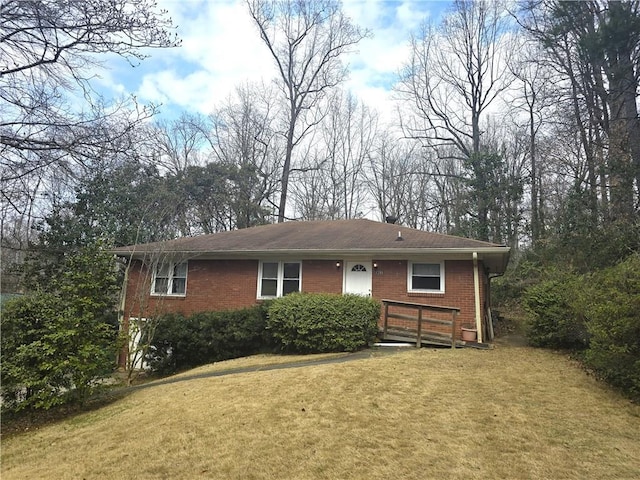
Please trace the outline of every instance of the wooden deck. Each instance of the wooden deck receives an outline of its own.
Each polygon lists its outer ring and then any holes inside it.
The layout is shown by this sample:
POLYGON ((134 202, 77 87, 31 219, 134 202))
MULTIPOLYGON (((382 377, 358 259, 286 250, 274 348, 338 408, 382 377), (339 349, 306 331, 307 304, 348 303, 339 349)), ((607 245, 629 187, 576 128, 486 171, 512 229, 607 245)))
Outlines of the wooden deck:
POLYGON ((460 309, 456 307, 446 307, 383 299, 383 325, 379 332, 379 338, 384 341, 395 341, 415 343, 418 348, 422 346, 447 346, 452 348, 461 347, 490 348, 490 345, 473 342, 466 342, 456 338, 456 319, 460 309), (440 318, 432 318, 436 315, 440 318))
POLYGON ((401 336, 405 342, 412 338, 418 348, 424 343, 443 345, 448 345, 455 349, 456 343, 455 333, 456 329, 456 318, 459 313, 460 309, 456 307, 446 307, 383 299, 383 325, 381 334, 383 340, 391 340, 401 336))
MULTIPOLYGON (((380 329, 379 334, 381 340, 390 341, 408 342, 417 344, 417 330, 389 327, 385 333, 383 328, 380 329)), ((452 347, 451 335, 442 334, 435 332, 422 332, 420 344, 424 346, 445 346, 452 347)), ((455 347, 460 347, 464 343, 460 341, 456 341, 455 347)))

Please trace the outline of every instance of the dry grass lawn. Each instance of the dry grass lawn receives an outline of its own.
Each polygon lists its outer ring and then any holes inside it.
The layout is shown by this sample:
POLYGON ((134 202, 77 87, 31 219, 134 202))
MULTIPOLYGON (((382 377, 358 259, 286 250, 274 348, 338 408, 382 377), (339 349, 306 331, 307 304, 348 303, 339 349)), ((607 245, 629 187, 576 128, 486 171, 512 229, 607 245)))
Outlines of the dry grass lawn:
POLYGON ((493 351, 414 349, 341 363, 306 366, 302 368, 257 371, 197 379, 193 374, 224 368, 255 367, 281 361, 276 357, 260 357, 218 364, 185 374, 176 382, 150 384, 105 407, 29 432, 2 439, 1 479, 275 479, 629 479, 640 478, 640 406, 632 404, 590 378, 563 355, 522 347, 499 345, 493 351))

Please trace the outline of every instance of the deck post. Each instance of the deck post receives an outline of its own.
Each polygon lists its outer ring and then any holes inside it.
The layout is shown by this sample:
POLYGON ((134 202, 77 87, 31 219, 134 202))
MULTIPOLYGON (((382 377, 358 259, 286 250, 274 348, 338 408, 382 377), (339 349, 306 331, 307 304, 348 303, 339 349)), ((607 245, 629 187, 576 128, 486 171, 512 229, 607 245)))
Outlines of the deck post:
POLYGON ((477 252, 473 252, 473 263, 474 285, 475 311, 475 319, 477 334, 477 341, 481 343, 483 340, 483 331, 482 320, 481 305, 480 292, 479 273, 478 256, 477 252))
POLYGON ((451 335, 452 339, 451 348, 455 348, 456 342, 455 336, 456 332, 456 319, 458 312, 454 310, 453 312, 452 310, 452 331, 451 335))
POLYGON ((417 329, 417 335, 416 348, 421 348, 422 332, 422 318, 423 308, 419 306, 418 310, 417 329))
POLYGON ((385 339, 387 335, 388 325, 388 314, 389 306, 388 302, 384 301, 383 300, 384 307, 384 311, 383 330, 383 339, 385 339))

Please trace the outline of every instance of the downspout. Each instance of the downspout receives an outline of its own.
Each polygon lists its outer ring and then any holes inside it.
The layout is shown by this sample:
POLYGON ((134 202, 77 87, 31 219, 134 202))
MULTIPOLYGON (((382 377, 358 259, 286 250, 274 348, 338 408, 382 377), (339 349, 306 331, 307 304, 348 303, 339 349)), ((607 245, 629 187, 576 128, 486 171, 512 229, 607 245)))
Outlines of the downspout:
POLYGON ((478 260, 478 256, 477 252, 473 252, 473 263, 474 285, 475 311, 475 316, 477 335, 477 342, 482 343, 483 340, 482 331, 481 302, 480 297, 480 284, 479 275, 478 260))

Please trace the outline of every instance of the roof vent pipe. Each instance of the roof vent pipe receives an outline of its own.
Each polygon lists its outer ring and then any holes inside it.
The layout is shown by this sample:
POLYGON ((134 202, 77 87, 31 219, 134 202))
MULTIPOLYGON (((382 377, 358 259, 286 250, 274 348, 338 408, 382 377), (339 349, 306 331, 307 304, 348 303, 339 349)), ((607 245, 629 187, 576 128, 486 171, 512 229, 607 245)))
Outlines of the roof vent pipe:
POLYGON ((402 236, 401 231, 398 231, 398 235, 396 239, 396 241, 402 241, 404 240, 402 236))
POLYGON ((386 223, 395 224, 398 219, 396 216, 390 215, 388 216, 386 216, 385 219, 386 223))

